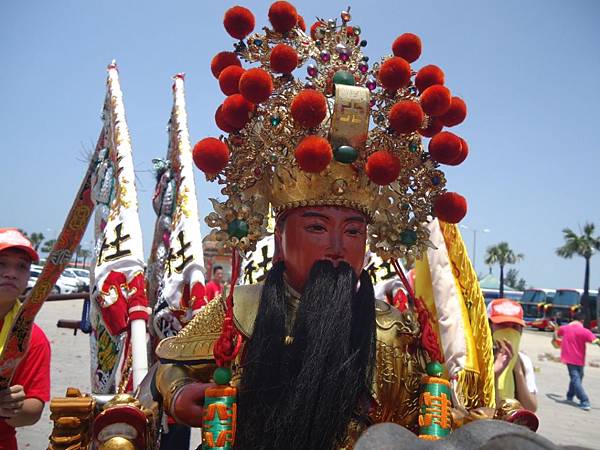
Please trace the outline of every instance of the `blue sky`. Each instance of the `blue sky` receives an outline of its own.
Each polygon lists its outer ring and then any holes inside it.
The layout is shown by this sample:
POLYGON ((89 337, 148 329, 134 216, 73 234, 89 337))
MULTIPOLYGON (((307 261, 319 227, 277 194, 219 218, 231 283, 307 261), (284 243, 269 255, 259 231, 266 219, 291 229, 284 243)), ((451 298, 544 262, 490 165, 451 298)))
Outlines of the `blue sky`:
MULTIPOLYGON (((600 64, 600 3, 593 0, 470 1, 362 1, 351 4, 353 20, 369 43, 365 52, 374 61, 391 52, 391 43, 397 35, 409 31, 421 36, 424 52, 413 68, 435 63, 445 70, 447 86, 469 104, 468 120, 453 130, 469 141, 470 155, 464 164, 447 170, 448 188, 467 196, 469 209, 463 233, 470 252, 473 247, 473 229, 478 230, 476 268, 484 273, 483 255, 486 247, 504 240, 526 257, 516 267, 529 284, 539 287, 582 287, 584 262, 580 257, 566 262, 555 255, 554 250, 563 243, 561 229, 595 222, 600 234, 600 126, 598 77, 600 64)), ((151 158, 165 156, 167 143, 166 126, 172 102, 170 77, 177 72, 186 72, 186 93, 192 141, 219 134, 212 117, 223 96, 209 70, 210 58, 219 51, 231 49, 233 41, 221 26, 224 11, 237 3, 193 1, 32 1, 0 2, 0 87, 3 103, 0 113, 2 168, 0 182, 0 226, 14 226, 56 237, 84 173, 86 156, 93 147, 101 127, 100 113, 105 91, 105 67, 113 58, 117 59, 134 152, 141 221, 148 253, 154 221, 150 200, 154 186, 151 158)), ((315 17, 336 18, 349 2, 302 1, 294 4, 310 25, 315 17)), ((216 187, 204 182, 202 173, 196 171, 201 216, 209 213, 208 197, 218 196, 216 187)), ((250 1, 241 4, 253 10, 259 27, 267 24, 268 2, 250 1)), ((600 287, 600 256, 592 259, 591 287, 600 287)))

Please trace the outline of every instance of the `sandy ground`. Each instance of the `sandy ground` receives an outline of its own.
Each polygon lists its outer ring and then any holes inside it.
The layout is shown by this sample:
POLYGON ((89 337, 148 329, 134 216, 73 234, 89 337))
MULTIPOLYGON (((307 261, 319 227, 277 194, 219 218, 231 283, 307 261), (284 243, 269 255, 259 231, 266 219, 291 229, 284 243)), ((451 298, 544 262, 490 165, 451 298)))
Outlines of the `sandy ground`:
MULTIPOLYGON (((549 333, 528 330, 524 333, 522 348, 531 358, 535 366, 538 395, 540 426, 539 433, 557 444, 577 445, 600 450, 600 367, 586 367, 584 382, 584 386, 592 402, 592 410, 587 412, 565 402, 565 395, 569 380, 566 367, 556 360, 560 352, 551 346, 549 333)), ((89 346, 87 334, 78 333, 75 337, 72 331, 55 327, 58 319, 76 319, 80 318, 82 301, 73 300, 45 303, 36 321, 45 331, 51 343, 52 349, 52 396, 64 396, 67 387, 72 386, 80 388, 84 392, 89 392, 90 387, 89 374, 89 346)), ((17 435, 20 449, 45 449, 52 426, 47 405, 42 418, 36 425, 19 429, 17 435)), ((600 365, 600 347, 589 346, 587 363, 600 365)), ((192 449, 199 445, 199 434, 196 430, 192 437, 192 449)))

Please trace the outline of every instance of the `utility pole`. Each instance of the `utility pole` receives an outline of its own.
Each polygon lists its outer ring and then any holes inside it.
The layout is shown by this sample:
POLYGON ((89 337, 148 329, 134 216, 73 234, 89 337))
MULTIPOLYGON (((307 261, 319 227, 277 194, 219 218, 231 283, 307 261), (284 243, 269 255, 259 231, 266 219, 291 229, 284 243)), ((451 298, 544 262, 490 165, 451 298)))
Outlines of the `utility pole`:
POLYGON ((466 230, 473 232, 473 243, 472 247, 473 249, 471 257, 472 262, 474 270, 477 274, 476 264, 477 252, 476 254, 477 244, 477 232, 480 231, 483 233, 487 233, 491 232, 491 230, 487 228, 480 230, 464 225, 461 224, 460 227, 466 230))

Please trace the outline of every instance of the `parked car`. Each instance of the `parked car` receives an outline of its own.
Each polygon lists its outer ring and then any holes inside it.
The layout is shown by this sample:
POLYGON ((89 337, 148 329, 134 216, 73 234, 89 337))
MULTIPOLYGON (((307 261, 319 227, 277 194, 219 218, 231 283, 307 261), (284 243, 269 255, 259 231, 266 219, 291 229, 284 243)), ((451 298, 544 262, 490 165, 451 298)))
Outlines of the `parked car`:
POLYGON ((87 279, 89 283, 90 274, 90 271, 86 269, 78 268, 68 268, 68 270, 74 273, 79 277, 83 279, 87 279))
POLYGON ((79 291, 89 291, 90 274, 88 270, 76 268, 66 268, 63 272, 63 276, 70 278, 74 277, 80 283, 82 287, 79 291))
MULTIPOLYGON (((85 285, 73 275, 67 274, 62 274, 57 281, 51 292, 54 294, 67 294, 85 291, 85 285)), ((30 278, 25 293, 28 293, 37 281, 42 271, 43 267, 38 265, 32 265, 30 271, 30 278)))

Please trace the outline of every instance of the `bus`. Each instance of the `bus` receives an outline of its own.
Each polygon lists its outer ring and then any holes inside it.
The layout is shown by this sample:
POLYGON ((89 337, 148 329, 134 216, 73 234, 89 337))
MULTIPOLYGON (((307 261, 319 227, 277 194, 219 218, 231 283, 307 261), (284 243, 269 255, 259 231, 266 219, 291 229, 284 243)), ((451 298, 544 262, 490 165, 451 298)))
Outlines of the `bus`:
POLYGON ((527 288, 519 300, 521 304, 524 312, 524 319, 527 324, 543 317, 543 308, 546 303, 552 303, 556 290, 552 289, 538 288, 527 288))
MULTIPOLYGON (((492 300, 500 298, 500 294, 498 289, 493 289, 481 288, 482 291, 486 307, 492 300)), ((506 290, 505 289, 503 298, 505 298, 517 301, 522 297, 524 291, 506 290)))
MULTIPOLYGON (((583 289, 557 289, 554 297, 552 301, 543 305, 543 313, 541 317, 530 323, 531 326, 540 330, 552 330, 555 323, 560 325, 571 321, 576 310, 580 308, 583 289)), ((589 290, 589 297, 592 307, 592 327, 597 326, 596 319, 596 314, 598 290, 589 290)))

